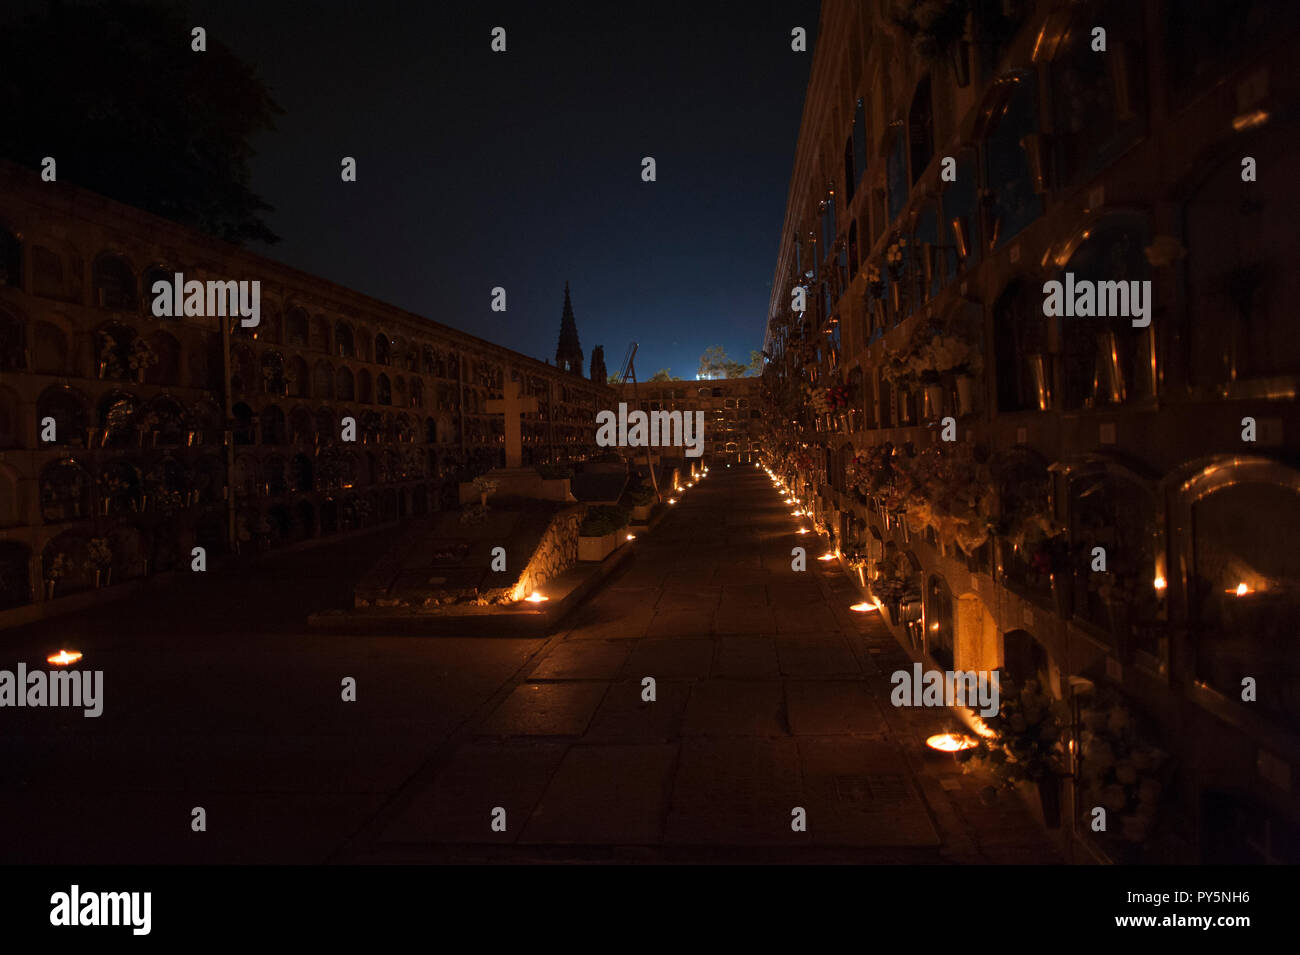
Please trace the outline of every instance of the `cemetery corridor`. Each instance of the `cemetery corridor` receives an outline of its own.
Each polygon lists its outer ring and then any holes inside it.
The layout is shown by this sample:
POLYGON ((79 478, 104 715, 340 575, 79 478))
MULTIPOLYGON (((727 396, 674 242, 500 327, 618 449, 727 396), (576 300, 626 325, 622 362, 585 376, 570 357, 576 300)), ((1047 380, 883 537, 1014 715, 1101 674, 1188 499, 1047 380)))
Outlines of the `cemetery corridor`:
POLYGON ((31 666, 67 644, 104 672, 104 715, 86 720, 78 710, 12 709, 13 731, 0 740, 0 812, 15 822, 3 853, 9 862, 248 863, 503 861, 631 861, 1036 862, 1054 858, 1036 822, 1014 797, 985 807, 978 797, 987 780, 962 775, 951 758, 924 749, 925 736, 955 727, 946 711, 890 707, 888 674, 911 663, 877 617, 847 611, 857 594, 843 575, 816 560, 822 550, 757 467, 714 467, 635 548, 630 560, 547 638, 485 639, 324 633, 306 628, 308 613, 345 604, 352 584, 390 544, 393 528, 199 574, 160 579, 126 599, 8 631, 11 654, 31 666), (791 548, 808 546, 808 571, 791 571, 791 548), (341 702, 340 683, 355 679, 356 702, 341 702), (207 832, 190 828, 194 808, 205 809, 207 832), (806 812, 806 832, 791 831, 793 809, 806 812), (655 680, 655 702, 642 701, 646 677, 655 680))
POLYGON ((979 801, 986 780, 961 774, 952 757, 925 749, 927 735, 957 727, 946 710, 896 709, 889 705, 889 674, 911 663, 877 616, 850 612, 857 591, 835 566, 815 560, 826 548, 758 468, 714 466, 705 480, 687 492, 651 534, 641 533, 625 567, 578 609, 339 857, 347 861, 552 860, 944 862, 1056 861, 1041 830, 1018 800, 1004 796, 991 808, 979 801), (792 547, 808 548, 807 571, 792 571, 792 547), (806 812, 806 832, 791 830, 794 809, 806 812), (505 832, 490 829, 491 812, 503 808, 505 832), (654 701, 647 701, 646 678, 654 680, 654 701))

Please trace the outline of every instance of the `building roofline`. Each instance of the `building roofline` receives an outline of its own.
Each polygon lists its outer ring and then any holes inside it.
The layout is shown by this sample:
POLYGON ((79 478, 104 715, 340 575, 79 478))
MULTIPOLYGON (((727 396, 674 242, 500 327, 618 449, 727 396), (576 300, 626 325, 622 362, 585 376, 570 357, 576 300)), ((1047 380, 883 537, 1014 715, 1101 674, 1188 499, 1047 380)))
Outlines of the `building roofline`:
POLYGON ((77 218, 131 234, 148 236, 151 244, 164 244, 170 239, 206 249, 216 258, 240 262, 259 272, 270 272, 281 285, 322 288, 342 306, 373 312, 386 312, 392 319, 403 320, 427 331, 457 338, 462 342, 530 365, 536 370, 547 370, 600 387, 609 387, 603 382, 591 382, 587 377, 561 371, 556 366, 387 302, 327 279, 214 237, 195 229, 107 197, 72 183, 41 181, 37 173, 12 161, 0 159, 0 193, 12 193, 50 210, 52 217, 77 218))

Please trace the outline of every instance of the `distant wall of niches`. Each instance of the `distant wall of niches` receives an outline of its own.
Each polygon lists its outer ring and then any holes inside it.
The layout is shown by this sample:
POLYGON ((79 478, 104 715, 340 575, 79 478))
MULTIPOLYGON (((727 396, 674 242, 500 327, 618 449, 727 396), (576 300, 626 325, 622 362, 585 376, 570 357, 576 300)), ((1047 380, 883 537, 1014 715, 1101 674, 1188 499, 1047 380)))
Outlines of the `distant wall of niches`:
POLYGON ((455 505, 457 483, 504 462, 504 420, 485 409, 509 385, 537 398, 538 409, 523 418, 524 464, 579 462, 594 452, 595 411, 610 404, 613 390, 600 384, 73 186, 47 182, 12 164, 0 164, 0 626, 55 609, 50 602, 188 566, 193 546, 203 546, 210 560, 233 551, 259 551, 356 530, 455 505), (260 321, 255 328, 215 316, 154 317, 152 285, 178 273, 187 281, 260 281, 260 321), (356 421, 355 441, 344 441, 343 418, 356 421), (232 322, 228 355, 223 347, 222 321, 232 322))
POLYGON ((747 464, 758 460, 761 437, 760 428, 759 377, 749 376, 733 378, 649 380, 638 384, 624 383, 619 386, 619 400, 627 403, 629 411, 704 411, 704 435, 702 464, 709 465, 747 464))
POLYGON ((765 325, 762 420, 768 461, 815 511, 911 650, 942 668, 1001 668, 1091 712, 1075 766, 1081 781, 1066 829, 1112 860, 1150 849, 1149 859, 1231 862, 1300 861, 1300 570, 1293 541, 1300 532, 1300 336, 1295 335, 1295 303, 1300 300, 1300 149, 1295 58, 1300 6, 1278 0, 935 3, 930 8, 959 16, 912 18, 908 6, 831 0, 824 5, 765 325), (1130 292, 1119 310, 1079 298, 1063 311, 1051 293, 1103 286, 1130 292), (1122 826, 1095 834, 1085 818, 1091 779, 1122 826))

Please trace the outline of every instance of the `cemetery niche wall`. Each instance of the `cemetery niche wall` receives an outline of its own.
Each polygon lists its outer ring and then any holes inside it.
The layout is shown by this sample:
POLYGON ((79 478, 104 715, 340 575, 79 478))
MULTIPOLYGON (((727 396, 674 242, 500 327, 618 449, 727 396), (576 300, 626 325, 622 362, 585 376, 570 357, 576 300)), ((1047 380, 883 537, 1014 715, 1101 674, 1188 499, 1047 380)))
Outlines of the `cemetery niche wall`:
POLYGON ((1298 121, 1283 105, 1300 93, 1289 62, 1300 31, 1300 8, 1274 1, 1045 3, 937 4, 957 19, 911 17, 923 4, 826 3, 798 142, 764 334, 760 424, 764 463, 804 505, 902 645, 932 666, 998 667, 1085 711, 1091 749, 1076 748, 1059 836, 1095 858, 1128 861, 1300 861, 1295 665, 1300 575, 1291 552, 1297 501, 1300 365, 1286 307, 1297 276, 1282 264, 1296 255, 1298 121), (1159 762, 1121 802, 1122 827, 1103 837, 1089 831, 1084 810, 1115 779, 1097 770, 1100 749, 1159 762), (1115 293, 1150 290, 1144 314, 1058 313, 1046 305, 1051 282, 1115 293), (1122 739, 1106 723, 1138 727, 1122 739))
POLYGON ((526 398, 519 420, 519 466, 531 468, 579 463, 593 453, 595 410, 609 404, 613 389, 518 353, 66 184, 47 182, 7 162, 0 165, 0 372, 0 625, 55 609, 59 598, 188 567, 193 546, 203 546, 209 556, 256 552, 415 518, 459 506, 459 484, 506 463, 506 422, 495 406, 509 387, 526 398), (256 277, 261 283, 261 321, 253 328, 232 319, 226 350, 219 316, 156 317, 151 306, 154 281, 172 283, 175 273, 200 281, 256 277), (345 440, 344 418, 356 423, 345 440))

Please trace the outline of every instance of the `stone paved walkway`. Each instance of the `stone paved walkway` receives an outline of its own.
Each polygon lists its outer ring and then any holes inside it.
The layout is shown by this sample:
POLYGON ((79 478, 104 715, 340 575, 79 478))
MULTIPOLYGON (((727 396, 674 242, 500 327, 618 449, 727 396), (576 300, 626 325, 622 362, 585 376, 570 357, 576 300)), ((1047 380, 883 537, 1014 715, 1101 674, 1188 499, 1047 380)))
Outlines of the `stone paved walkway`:
POLYGON ((989 781, 960 773, 952 757, 924 747, 928 734, 961 727, 947 710, 897 709, 890 705, 888 674, 911 663, 877 615, 849 612, 857 592, 839 571, 815 560, 822 550, 758 468, 715 468, 637 548, 626 569, 579 610, 468 720, 338 857, 364 861, 619 859, 638 860, 1036 863, 1058 861, 1038 823, 1018 800, 1007 796, 986 808, 977 795, 989 781), (791 570, 791 549, 800 544, 810 549, 807 572, 791 570), (791 831, 792 810, 806 812, 806 832, 791 831), (656 701, 642 701, 642 680, 656 680, 656 701), (505 831, 492 831, 491 812, 505 809, 505 831))
POLYGON ((927 734, 956 726, 944 711, 898 710, 888 704, 888 674, 910 661, 876 617, 846 611, 855 598, 847 579, 811 558, 804 574, 790 570, 790 548, 801 542, 817 552, 759 469, 717 469, 636 546, 633 559, 549 638, 479 639, 320 633, 305 627, 306 614, 346 604, 352 584, 391 543, 391 529, 197 574, 153 579, 142 592, 107 605, 0 633, 0 668, 35 667, 61 645, 84 651, 83 667, 103 670, 104 711, 96 720, 66 709, 3 708, 0 721, 0 863, 311 863, 325 861, 552 861, 1036 862, 1054 859, 1040 827, 1014 798, 986 809, 977 798, 984 781, 959 774, 951 758, 924 749, 927 734), (191 831, 192 808, 207 811, 207 832, 191 831), (340 680, 356 679, 356 702, 341 701, 340 680), (807 813, 807 832, 790 831, 795 806, 807 813), (657 680, 656 702, 640 699, 644 677, 657 680), (491 830, 493 807, 506 809, 505 832, 491 830))

